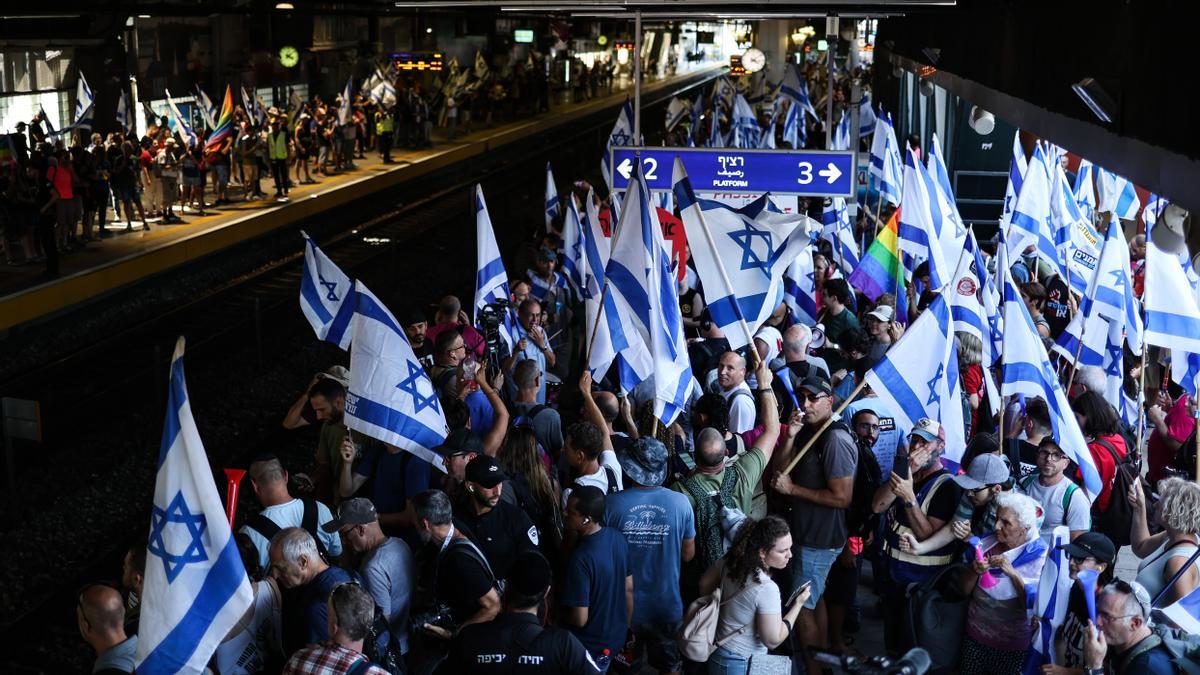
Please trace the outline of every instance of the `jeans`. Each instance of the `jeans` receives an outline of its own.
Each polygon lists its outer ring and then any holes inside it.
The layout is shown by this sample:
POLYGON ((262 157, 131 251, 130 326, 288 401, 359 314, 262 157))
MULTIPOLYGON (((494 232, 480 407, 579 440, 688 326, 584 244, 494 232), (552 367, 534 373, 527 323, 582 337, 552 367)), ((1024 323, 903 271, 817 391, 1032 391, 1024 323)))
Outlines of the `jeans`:
POLYGON ((793 590, 806 582, 811 582, 811 591, 808 599, 803 606, 807 609, 813 610, 825 592, 826 581, 831 567, 841 553, 842 548, 830 549, 821 549, 793 545, 793 557, 791 561, 793 590))
POLYGON ((748 658, 739 655, 723 647, 719 647, 709 658, 707 662, 707 675, 746 675, 749 663, 748 658))

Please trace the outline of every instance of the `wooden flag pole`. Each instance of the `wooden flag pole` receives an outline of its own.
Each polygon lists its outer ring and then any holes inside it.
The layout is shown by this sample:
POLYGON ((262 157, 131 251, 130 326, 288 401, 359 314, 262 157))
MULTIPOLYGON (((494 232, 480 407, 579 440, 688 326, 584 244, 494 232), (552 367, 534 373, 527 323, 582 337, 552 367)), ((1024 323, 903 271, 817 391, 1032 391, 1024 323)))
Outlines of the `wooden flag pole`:
POLYGON ((865 386, 867 382, 864 377, 855 388, 842 402, 833 412, 833 413, 817 430, 802 447, 782 471, 783 474, 789 474, 796 465, 803 457, 825 430, 838 418, 845 409, 857 396, 865 386))

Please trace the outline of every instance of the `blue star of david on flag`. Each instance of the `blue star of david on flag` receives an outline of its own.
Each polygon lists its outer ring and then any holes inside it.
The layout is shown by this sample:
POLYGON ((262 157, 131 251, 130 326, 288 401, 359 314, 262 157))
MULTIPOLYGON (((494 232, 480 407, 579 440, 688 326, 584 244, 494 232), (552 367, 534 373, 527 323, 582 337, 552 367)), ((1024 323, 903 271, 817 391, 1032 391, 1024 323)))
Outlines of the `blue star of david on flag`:
POLYGON ((631 136, 626 133, 623 129, 619 129, 612 132, 611 138, 613 145, 623 146, 630 144, 631 136))
POLYGON ((319 275, 319 283, 327 289, 326 300, 335 302, 339 300, 339 298, 336 294, 337 283, 327 281, 324 277, 319 275))
POLYGON ((424 369, 410 361, 407 364, 409 376, 395 386, 399 389, 412 397, 414 402, 414 415, 419 413, 426 408, 430 408, 436 411, 440 409, 436 392, 432 392, 428 395, 422 395, 419 390, 419 384, 425 377, 424 369))
POLYGON ((939 363, 934 375, 927 383, 929 390, 929 395, 926 404, 927 407, 940 403, 940 397, 937 392, 937 386, 944 374, 944 364, 939 363))
POLYGON ((772 259, 772 253, 770 249, 772 242, 771 234, 751 227, 749 223, 745 223, 743 231, 727 233, 738 245, 742 250, 741 270, 759 269, 765 276, 770 277, 770 266, 772 259), (766 246, 765 256, 760 256, 755 247, 756 241, 762 241, 766 246))
POLYGON ((154 506, 152 514, 152 527, 147 551, 162 560, 169 584, 174 581, 187 564, 207 561, 202 535, 208 525, 203 513, 191 513, 181 491, 177 493, 165 510, 154 506), (183 552, 177 554, 170 552, 163 531, 172 523, 180 525, 186 529, 190 539, 183 552))

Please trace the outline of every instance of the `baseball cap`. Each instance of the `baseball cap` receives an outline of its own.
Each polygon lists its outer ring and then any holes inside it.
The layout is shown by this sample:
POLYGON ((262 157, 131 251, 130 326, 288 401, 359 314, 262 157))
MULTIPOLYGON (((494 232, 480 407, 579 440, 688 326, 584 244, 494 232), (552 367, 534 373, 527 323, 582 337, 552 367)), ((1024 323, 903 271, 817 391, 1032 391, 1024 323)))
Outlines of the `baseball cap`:
POLYGON ((892 306, 888 305, 880 305, 866 315, 873 318, 874 318, 880 322, 887 323, 891 321, 894 317, 894 311, 892 306))
POLYGON ((465 480, 479 484, 486 488, 492 488, 508 479, 507 475, 501 469, 498 461, 493 457, 480 453, 467 464, 465 474, 465 480))
POLYGON ((330 379, 336 381, 344 387, 349 387, 350 381, 350 373, 344 366, 337 365, 332 366, 322 373, 319 373, 318 376, 324 379, 330 379))
POLYGON ((618 453, 618 459, 625 474, 640 485, 649 486, 661 486, 666 476, 667 450, 661 442, 651 437, 641 437, 618 453))
POLYGON ((1002 484, 1010 479, 1011 475, 1005 462, 998 455, 990 454, 983 454, 974 458, 971 462, 966 473, 954 477, 955 482, 961 487, 968 490, 976 490, 985 486, 1002 484))
POLYGON ((822 395, 832 395, 832 389, 828 381, 823 375, 815 374, 810 374, 804 378, 800 384, 800 388, 813 394, 822 395))
POLYGON ((1094 558, 1111 566, 1116 560, 1116 549, 1112 541, 1106 536, 1098 532, 1086 532, 1061 548, 1070 556, 1077 558, 1094 558))
POLYGON ((450 432, 443 443, 433 449, 444 457, 449 457, 461 454, 482 454, 482 444, 478 435, 466 428, 459 428, 450 432))
POLYGON ((945 440, 945 436, 944 431, 940 423, 929 418, 920 418, 910 433, 927 441, 945 440))
POLYGON ((363 525, 376 522, 378 515, 375 507, 369 499, 363 498, 354 498, 340 503, 337 512, 337 516, 321 526, 322 530, 328 533, 336 532, 346 525, 363 525))

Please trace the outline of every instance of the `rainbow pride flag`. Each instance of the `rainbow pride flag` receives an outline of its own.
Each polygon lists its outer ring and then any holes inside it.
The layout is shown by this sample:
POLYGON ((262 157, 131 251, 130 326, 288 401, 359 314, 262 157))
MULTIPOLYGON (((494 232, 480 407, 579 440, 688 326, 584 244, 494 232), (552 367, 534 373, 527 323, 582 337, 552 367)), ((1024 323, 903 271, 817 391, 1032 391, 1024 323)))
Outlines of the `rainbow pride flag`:
POLYGON ((233 101, 231 89, 227 84, 225 97, 215 126, 205 144, 205 154, 213 154, 223 152, 231 145, 233 138, 233 101))
POLYGON ((907 324, 907 302, 904 277, 898 246, 898 220, 900 212, 898 208, 863 256, 858 266, 848 278, 848 282, 873 302, 883 293, 893 293, 897 300, 897 320, 907 324))

